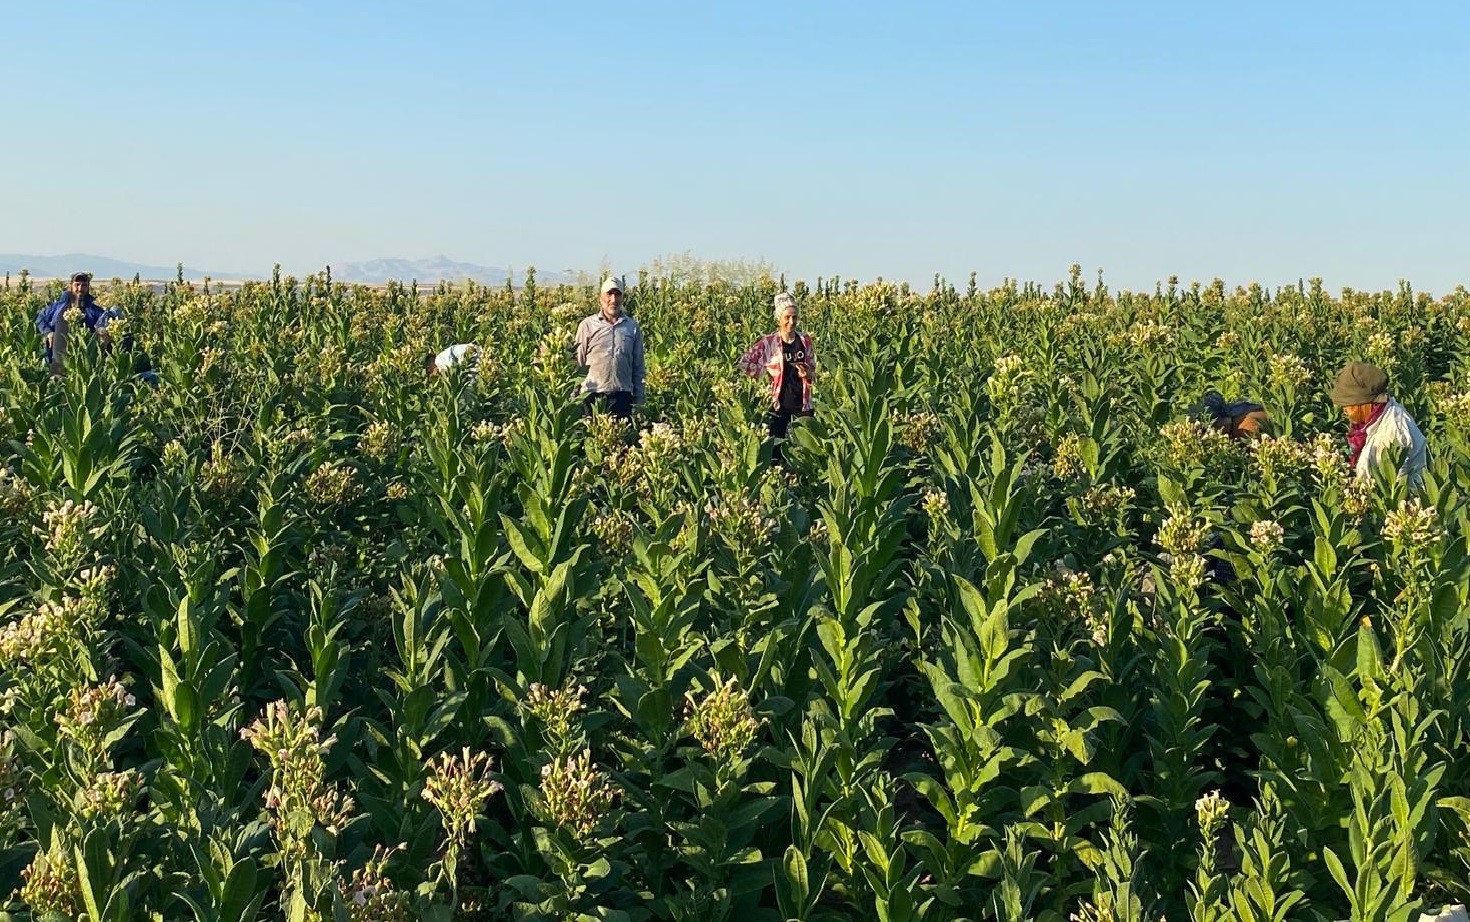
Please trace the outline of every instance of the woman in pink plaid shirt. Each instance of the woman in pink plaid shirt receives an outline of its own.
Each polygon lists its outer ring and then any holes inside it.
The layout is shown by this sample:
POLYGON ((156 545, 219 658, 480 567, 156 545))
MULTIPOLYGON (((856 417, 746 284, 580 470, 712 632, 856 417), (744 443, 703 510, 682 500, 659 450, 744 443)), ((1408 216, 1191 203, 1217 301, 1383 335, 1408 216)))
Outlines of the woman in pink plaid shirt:
POLYGON ((780 460, 780 440, 786 439, 792 416, 810 416, 813 411, 812 388, 816 365, 810 334, 798 332, 799 308, 793 296, 783 292, 774 298, 774 315, 778 331, 764 336, 748 349, 739 362, 739 369, 752 378, 758 378, 763 372, 771 378, 771 408, 767 418, 771 437, 777 441, 774 458, 780 460))

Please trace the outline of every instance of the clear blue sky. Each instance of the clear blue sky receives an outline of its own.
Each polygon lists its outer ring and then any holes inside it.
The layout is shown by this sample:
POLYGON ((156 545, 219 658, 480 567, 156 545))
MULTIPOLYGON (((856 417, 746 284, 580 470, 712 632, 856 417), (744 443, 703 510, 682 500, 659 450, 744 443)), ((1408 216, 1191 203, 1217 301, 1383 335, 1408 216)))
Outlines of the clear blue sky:
POLYGON ((765 258, 798 277, 962 278, 1059 280, 1074 261, 1124 287, 1147 287, 1166 276, 1275 284, 1321 274, 1331 286, 1392 287, 1400 277, 1437 292, 1470 279, 1470 3, 728 3, 312 3, 308 2, 12 3, 0 69, 8 127, 0 152, 0 253, 87 252, 140 262, 264 273, 277 260, 293 271, 382 256, 447 257, 496 266, 630 270, 658 255, 688 251, 703 258, 765 258))

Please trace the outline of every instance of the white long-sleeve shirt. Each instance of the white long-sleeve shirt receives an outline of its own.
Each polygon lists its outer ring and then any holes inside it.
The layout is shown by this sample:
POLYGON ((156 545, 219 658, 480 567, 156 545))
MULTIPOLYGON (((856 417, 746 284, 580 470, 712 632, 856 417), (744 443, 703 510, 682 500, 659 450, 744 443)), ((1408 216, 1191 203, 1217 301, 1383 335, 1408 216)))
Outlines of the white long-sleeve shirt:
POLYGON ((1411 486, 1417 487, 1422 479, 1422 474, 1427 464, 1427 444, 1422 432, 1404 407, 1391 397, 1384 410, 1367 430, 1365 443, 1357 461, 1356 474, 1359 479, 1371 479, 1373 471, 1390 448, 1398 445, 1405 453, 1398 474, 1408 478, 1411 486))
POLYGON ((456 344, 445 349, 436 355, 435 364, 440 372, 447 372, 461 363, 468 362, 472 369, 477 364, 479 348, 474 344, 456 344))

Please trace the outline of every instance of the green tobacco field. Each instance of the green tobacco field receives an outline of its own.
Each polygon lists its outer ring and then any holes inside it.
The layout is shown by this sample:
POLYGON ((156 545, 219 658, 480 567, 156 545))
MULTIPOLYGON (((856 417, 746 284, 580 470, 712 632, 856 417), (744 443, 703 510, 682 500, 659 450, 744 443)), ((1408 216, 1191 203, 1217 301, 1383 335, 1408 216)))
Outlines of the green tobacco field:
POLYGON ((769 386, 737 374, 736 359, 771 323, 779 279, 743 285, 628 278, 627 305, 648 338, 648 397, 631 427, 583 416, 568 348, 578 320, 596 310, 593 288, 348 287, 320 275, 213 291, 206 285, 97 284, 132 352, 74 335, 61 378, 47 372, 31 318, 62 290, 12 278, 0 292, 0 884, 9 919, 180 920, 606 919, 611 920, 1411 920, 1470 892, 1470 505, 1470 294, 1326 292, 1316 280, 1278 289, 1173 282, 1144 294, 1114 291, 1076 270, 1057 286, 791 282, 817 355, 816 416, 798 421, 778 466, 763 427, 769 386), (1343 418, 1326 397, 1334 373, 1351 359, 1378 363, 1430 441, 1423 491, 1351 478, 1343 418), (1266 405, 1276 436, 1237 443, 1185 415, 1207 389, 1266 405), (482 346, 479 373, 428 379, 423 358, 455 342, 482 346), (153 388, 133 373, 144 355, 162 380, 153 388))

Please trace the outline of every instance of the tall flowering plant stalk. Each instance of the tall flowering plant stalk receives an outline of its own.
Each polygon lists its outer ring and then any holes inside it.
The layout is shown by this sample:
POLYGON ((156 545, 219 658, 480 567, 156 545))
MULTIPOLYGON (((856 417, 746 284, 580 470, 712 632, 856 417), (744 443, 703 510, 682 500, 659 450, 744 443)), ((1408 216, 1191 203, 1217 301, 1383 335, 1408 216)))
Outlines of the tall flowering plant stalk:
POLYGON ((356 812, 352 798, 326 776, 325 757, 337 738, 321 734, 322 710, 278 700, 267 706, 261 717, 240 732, 242 737, 264 756, 271 773, 269 785, 264 792, 264 809, 278 847, 271 859, 283 878, 282 911, 292 921, 318 919, 324 900, 336 886, 334 842, 356 812))
POLYGON ((501 784, 492 778, 490 757, 483 753, 473 753, 466 747, 459 753, 442 753, 428 763, 422 796, 439 812, 445 835, 445 840, 441 868, 451 890, 451 905, 457 904, 458 874, 460 855, 476 828, 476 823, 490 797, 502 790, 501 784))
MULTIPOLYGON (((816 724, 819 733, 830 736, 835 757, 825 791, 834 803, 820 840, 853 886, 859 885, 858 798, 888 745, 878 723, 892 711, 876 703, 885 670, 885 633, 906 597, 900 576, 910 497, 904 493, 905 470, 892 458, 892 427, 882 399, 893 379, 870 361, 872 376, 852 378, 852 407, 824 424, 827 497, 819 502, 827 542, 817 557, 828 601, 815 607, 818 650, 813 665, 825 697, 817 700, 807 718, 816 724)), ((810 449, 814 440, 801 442, 810 449)))

